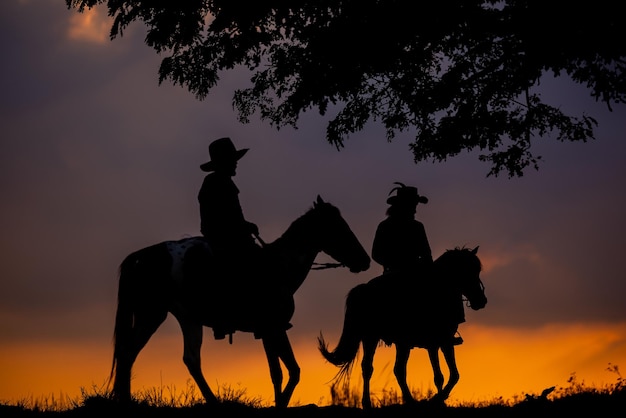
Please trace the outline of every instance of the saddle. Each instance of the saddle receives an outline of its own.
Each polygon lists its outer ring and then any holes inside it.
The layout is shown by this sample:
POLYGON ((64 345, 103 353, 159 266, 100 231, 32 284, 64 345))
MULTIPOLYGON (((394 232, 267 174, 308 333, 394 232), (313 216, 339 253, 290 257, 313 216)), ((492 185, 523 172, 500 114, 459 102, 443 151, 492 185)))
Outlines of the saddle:
POLYGON ((223 339, 228 334, 232 342, 232 334, 236 331, 254 332, 256 339, 261 338, 264 334, 278 330, 282 331, 291 328, 290 320, 295 309, 293 295, 280 285, 279 275, 280 267, 276 265, 277 261, 267 250, 261 249, 252 260, 241 260, 235 264, 232 258, 224 260, 217 257, 206 241, 202 240, 189 245, 182 260, 182 286, 185 295, 193 301, 192 305, 204 324, 213 328, 216 339, 223 339))
POLYGON ((378 303, 378 312, 386 312, 385 316, 374 313, 370 319, 372 324, 381 331, 382 339, 387 346, 397 342, 405 342, 414 347, 426 348, 443 344, 453 340, 458 328, 458 323, 465 321, 458 318, 458 309, 454 309, 457 304, 463 304, 460 299, 457 303, 444 296, 445 291, 432 279, 420 280, 398 273, 387 273, 370 280, 367 285, 370 298, 378 303))

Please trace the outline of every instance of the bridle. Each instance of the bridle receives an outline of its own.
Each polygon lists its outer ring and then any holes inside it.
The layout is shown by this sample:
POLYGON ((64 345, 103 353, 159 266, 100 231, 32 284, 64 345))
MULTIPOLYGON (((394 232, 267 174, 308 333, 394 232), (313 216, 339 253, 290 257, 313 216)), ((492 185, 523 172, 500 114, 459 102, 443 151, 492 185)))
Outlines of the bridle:
MULTIPOLYGON (((484 284, 480 278, 478 278, 478 283, 479 281, 480 288, 484 295, 485 289, 485 288, 484 284)), ((471 308, 471 304, 469 299, 464 296, 462 298, 463 302, 465 302, 466 306, 471 308)))

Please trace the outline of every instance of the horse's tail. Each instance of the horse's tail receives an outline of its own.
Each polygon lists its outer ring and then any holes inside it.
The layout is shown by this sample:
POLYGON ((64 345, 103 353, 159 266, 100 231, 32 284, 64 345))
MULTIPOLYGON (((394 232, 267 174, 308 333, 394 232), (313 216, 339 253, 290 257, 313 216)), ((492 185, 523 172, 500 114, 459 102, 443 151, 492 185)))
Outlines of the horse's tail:
POLYGON ((168 257, 167 247, 160 243, 145 248, 132 253, 123 260, 119 268, 119 280, 116 312, 113 339, 114 350, 111 371, 107 384, 108 387, 112 383, 112 397, 124 401, 130 400, 131 369, 138 353, 158 327, 167 317, 167 298, 171 297, 171 289, 167 287, 166 279, 170 278, 171 261, 168 257))
POLYGON ((121 356, 128 351, 128 346, 132 337, 132 333, 134 317, 134 311, 132 301, 134 278, 137 264, 140 258, 140 250, 127 256, 120 265, 118 273, 119 279, 117 302, 113 339, 113 343, 114 347, 112 365, 108 383, 109 387, 113 381, 113 391, 114 396, 122 395, 116 392, 118 389, 118 377, 116 371, 121 356))
POLYGON ((347 296, 345 309, 343 330, 335 350, 329 351, 328 346, 324 339, 322 333, 318 338, 318 348, 324 358, 333 365, 341 367, 337 374, 336 379, 346 378, 350 375, 353 364, 356 359, 363 336, 364 324, 366 320, 364 307, 365 285, 361 284, 353 288, 347 296))
POLYGON ((113 359, 107 387, 113 386, 112 397, 124 400, 130 396, 130 369, 133 360, 128 358, 128 354, 132 351, 133 327, 134 328, 137 291, 137 286, 141 284, 144 274, 145 266, 142 267, 142 260, 151 252, 157 249, 157 244, 131 253, 120 264, 118 272, 119 281, 117 293, 117 309, 115 313, 115 324, 113 332, 113 359))

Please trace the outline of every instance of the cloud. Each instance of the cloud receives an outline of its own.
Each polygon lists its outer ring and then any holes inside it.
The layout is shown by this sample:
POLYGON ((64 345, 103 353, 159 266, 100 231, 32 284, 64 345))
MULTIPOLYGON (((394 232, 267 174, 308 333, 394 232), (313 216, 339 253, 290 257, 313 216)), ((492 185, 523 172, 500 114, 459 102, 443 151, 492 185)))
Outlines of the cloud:
POLYGON ((86 9, 83 13, 73 13, 69 19, 69 26, 67 32, 68 38, 73 41, 79 41, 102 45, 110 43, 109 35, 112 22, 112 18, 106 15, 106 12, 101 8, 86 9))
POLYGON ((488 252, 479 252, 483 268, 483 273, 486 274, 493 272, 493 271, 510 265, 522 260, 526 262, 536 264, 541 262, 542 255, 536 249, 528 245, 523 245, 523 246, 512 249, 497 248, 488 250, 488 252))

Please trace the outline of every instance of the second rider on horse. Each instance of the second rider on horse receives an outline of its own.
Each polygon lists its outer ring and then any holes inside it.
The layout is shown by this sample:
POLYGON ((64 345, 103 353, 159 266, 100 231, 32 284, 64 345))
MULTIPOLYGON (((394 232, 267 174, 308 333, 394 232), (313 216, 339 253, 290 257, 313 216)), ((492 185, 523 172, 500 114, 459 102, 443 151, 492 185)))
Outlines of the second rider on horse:
POLYGON ((373 242, 372 251, 372 258, 384 267, 384 274, 402 275, 413 280, 418 280, 422 279, 433 263, 431 250, 424 226, 421 222, 415 219, 416 209, 419 203, 426 204, 429 200, 424 196, 419 195, 417 188, 405 185, 401 183, 396 183, 397 187, 393 188, 390 193, 397 192, 392 196, 388 197, 387 202, 389 206, 386 213, 387 217, 379 223, 373 242))

